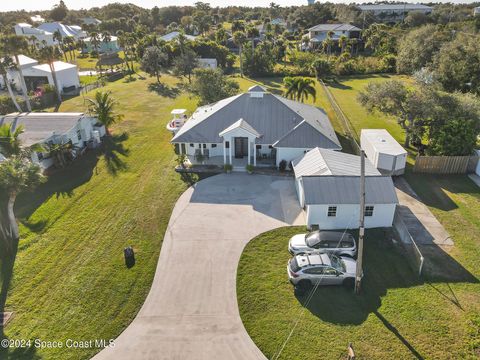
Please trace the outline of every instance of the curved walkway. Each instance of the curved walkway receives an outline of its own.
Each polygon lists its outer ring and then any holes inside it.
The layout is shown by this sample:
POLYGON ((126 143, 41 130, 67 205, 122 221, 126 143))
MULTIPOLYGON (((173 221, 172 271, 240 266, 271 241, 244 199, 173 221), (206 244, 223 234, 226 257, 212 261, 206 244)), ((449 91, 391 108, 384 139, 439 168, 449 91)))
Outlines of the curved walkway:
POLYGON ((261 233, 281 226, 304 223, 303 213, 299 207, 295 192, 294 181, 290 178, 242 174, 222 174, 201 181, 182 195, 174 208, 164 240, 152 287, 143 306, 135 319, 116 340, 115 347, 106 349, 95 356, 95 360, 110 359, 190 359, 244 359, 266 359, 247 334, 239 315, 236 296, 236 270, 243 249, 249 240, 261 233))

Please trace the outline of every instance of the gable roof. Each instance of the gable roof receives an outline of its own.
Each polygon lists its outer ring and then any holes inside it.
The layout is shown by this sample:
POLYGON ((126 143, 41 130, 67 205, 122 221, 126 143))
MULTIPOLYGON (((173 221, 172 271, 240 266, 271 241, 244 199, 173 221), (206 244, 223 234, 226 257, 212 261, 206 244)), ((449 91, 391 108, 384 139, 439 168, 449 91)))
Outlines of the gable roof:
MULTIPOLYGON (((302 157, 292 161, 293 168, 296 178, 312 176, 360 176, 360 156, 345 153, 326 149, 322 149, 318 147, 309 151, 302 157)), ((365 176, 378 176, 382 174, 366 159, 365 162, 365 176)))
POLYGON ((63 37, 68 36, 79 37, 85 35, 83 31, 78 26, 68 25, 63 24, 58 22, 53 22, 49 23, 44 23, 38 26, 38 29, 41 29, 47 31, 51 33, 55 33, 58 30, 63 37))
POLYGON ((239 119, 239 120, 221 132, 220 133, 219 135, 222 136, 227 133, 233 130, 238 129, 242 129, 248 132, 256 137, 260 137, 261 136, 249 123, 242 119, 239 119))
POLYGON ((13 130, 20 126, 24 126, 24 131, 19 137, 23 146, 28 147, 45 141, 54 135, 61 135, 71 130, 85 115, 82 113, 13 113, 0 117, 0 125, 6 124, 10 124, 13 130))
MULTIPOLYGON (((300 103, 266 92, 259 96, 254 95, 258 91, 251 91, 243 94, 236 95, 213 104, 198 108, 192 116, 176 134, 172 140, 173 143, 188 142, 221 143, 223 140, 219 134, 239 119, 243 119, 262 136, 255 141, 259 144, 273 144, 280 140, 302 122, 308 122, 313 133, 309 135, 309 146, 305 146, 306 142, 301 136, 288 137, 288 147, 303 148, 321 146, 337 149, 341 148, 339 141, 326 114, 318 108, 300 103)), ((252 90, 256 90, 255 86, 252 90)))
MULTIPOLYGON (((180 34, 180 32, 178 31, 175 31, 171 32, 160 37, 165 41, 170 41, 176 39, 180 34)), ((191 35, 185 34, 184 33, 185 38, 189 40, 195 40, 196 37, 191 35)))
POLYGON ((307 30, 310 31, 320 31, 324 32, 333 31, 361 31, 361 29, 353 25, 349 24, 341 23, 343 24, 319 24, 312 27, 307 30))
POLYGON ((266 89, 259 85, 255 85, 251 87, 248 90, 248 92, 266 92, 266 89))
MULTIPOLYGON (((360 176, 336 176, 330 175, 328 176, 308 176, 302 178, 304 194, 305 204, 310 205, 321 204, 326 205, 349 204, 360 204, 360 176)), ((369 176, 365 178, 365 200, 366 204, 397 204, 398 200, 393 182, 391 177, 378 175, 379 176, 369 176)))

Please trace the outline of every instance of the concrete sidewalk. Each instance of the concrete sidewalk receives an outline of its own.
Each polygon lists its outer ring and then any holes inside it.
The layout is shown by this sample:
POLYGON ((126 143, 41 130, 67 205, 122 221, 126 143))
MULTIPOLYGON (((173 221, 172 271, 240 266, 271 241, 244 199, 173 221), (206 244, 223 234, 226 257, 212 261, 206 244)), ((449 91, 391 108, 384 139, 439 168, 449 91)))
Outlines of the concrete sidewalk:
POLYGON ((448 233, 443 226, 423 203, 403 177, 397 177, 394 181, 399 202, 398 210, 404 222, 417 245, 430 245, 449 246, 454 245, 453 241, 448 233))
POLYGON ((143 306, 135 319, 115 341, 115 347, 105 349, 94 357, 98 360, 109 359, 121 360, 142 359, 194 360, 231 359, 245 360, 266 358, 247 334, 239 314, 236 295, 236 273, 239 260, 244 247, 252 238, 263 232, 282 226, 305 223, 303 212, 298 203, 292 178, 234 173, 217 175, 199 182, 180 197, 174 209, 165 235, 155 276, 150 292, 143 306))

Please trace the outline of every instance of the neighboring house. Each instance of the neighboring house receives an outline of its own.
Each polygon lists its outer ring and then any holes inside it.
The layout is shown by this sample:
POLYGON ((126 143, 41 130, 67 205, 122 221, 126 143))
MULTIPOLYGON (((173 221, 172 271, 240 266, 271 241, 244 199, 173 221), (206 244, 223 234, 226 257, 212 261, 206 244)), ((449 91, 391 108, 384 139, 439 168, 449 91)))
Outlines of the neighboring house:
POLYGON ((89 25, 99 25, 103 22, 98 19, 91 17, 86 17, 81 19, 82 23, 82 24, 89 25))
POLYGON ((172 140, 177 147, 179 153, 186 154, 192 163, 203 161, 208 157, 207 163, 218 165, 231 164, 238 169, 243 169, 246 164, 273 166, 278 166, 283 159, 288 163, 292 160, 302 155, 307 151, 316 147, 340 150, 341 145, 325 112, 316 107, 297 102, 268 92, 262 87, 257 85, 250 88, 248 92, 230 97, 209 105, 198 108, 187 122, 178 131, 172 140))
MULTIPOLYGON (((28 148, 34 145, 59 144, 71 142, 76 154, 90 144, 98 144, 99 140, 105 133, 105 128, 101 125, 97 123, 97 119, 81 113, 14 113, 3 116, 0 116, 0 125, 9 124, 13 131, 20 126, 24 126, 24 131, 19 137, 23 147, 28 148)), ((32 152, 32 161, 40 165, 44 170, 55 164, 47 152, 32 152)))
POLYGON ((37 14, 38 15, 31 16, 30 18, 32 22, 37 23, 41 23, 45 22, 45 20, 42 16, 37 14))
POLYGON ((476 16, 480 16, 480 7, 475 7, 473 10, 473 15, 476 16))
POLYGON ((198 67, 201 68, 207 68, 216 69, 218 65, 217 63, 217 59, 213 58, 199 58, 197 59, 198 63, 198 67))
POLYGON ((29 42, 31 42, 30 38, 33 37, 35 38, 35 45, 37 48, 41 48, 45 46, 52 46, 56 43, 53 38, 53 33, 40 29, 35 28, 31 25, 26 23, 19 23, 14 26, 15 34, 21 36, 27 37, 29 42))
POLYGON ((272 26, 274 25, 278 25, 286 28, 288 24, 287 23, 284 18, 275 18, 270 21, 270 22, 272 26))
MULTIPOLYGON (((23 55, 19 55, 19 59, 26 85, 28 91, 33 91, 45 84, 55 86, 52 74, 48 64, 39 64, 36 60, 23 55)), ((71 89, 80 87, 80 83, 77 66, 72 64, 67 63, 60 61, 56 61, 54 64, 57 80, 59 88, 62 93, 71 89)), ((13 88, 20 92, 21 87, 20 78, 20 73, 16 70, 9 70, 7 76, 13 88)), ((0 78, 0 85, 3 89, 5 85, 2 78, 0 78)))
POLYGON ((71 36, 77 40, 86 38, 87 36, 86 32, 81 29, 81 27, 74 25, 66 25, 59 22, 53 22, 49 23, 44 23, 38 26, 38 29, 44 30, 49 32, 53 34, 58 30, 62 36, 62 37, 71 36))
MULTIPOLYGON (((180 34, 180 32, 178 31, 174 31, 159 37, 163 40, 169 42, 167 41, 171 41, 177 39, 180 34)), ((184 34, 184 35, 187 40, 194 41, 196 38, 196 36, 184 34)))
MULTIPOLYGON (((317 227, 322 230, 341 229, 351 229, 359 227, 360 211, 360 156, 325 149, 315 148, 306 153, 303 157, 296 159, 292 163, 295 175, 295 184, 300 204, 306 211, 307 228, 317 227)), ((382 175, 367 159, 365 165, 365 187, 366 191, 365 214, 365 228, 391 227, 398 201, 394 185, 391 177, 382 175)))
POLYGON ((361 39, 361 29, 353 25, 347 24, 320 24, 315 26, 308 29, 308 33, 309 45, 312 48, 316 48, 320 46, 327 38, 329 33, 331 34, 331 40, 338 42, 342 35, 346 36, 349 39, 361 39))
MULTIPOLYGON (((100 38, 100 42, 98 45, 98 52, 101 53, 117 52, 121 50, 118 44, 118 38, 115 36, 111 36, 111 37, 110 41, 106 42, 101 39, 100 38)), ((95 49, 93 45, 91 43, 91 39, 92 38, 88 37, 84 39, 84 42, 85 46, 82 50, 83 53, 88 53, 95 49)))
POLYGON ((403 21, 409 12, 420 12, 426 14, 430 14, 433 10, 433 8, 422 4, 416 4, 407 3, 403 4, 384 4, 362 5, 357 6, 362 13, 372 15, 375 19, 384 22, 396 22, 403 21))
POLYGON ((386 129, 361 129, 360 144, 366 155, 370 161, 378 170, 384 174, 393 175, 400 175, 404 173, 406 164, 407 152, 390 134, 386 129))

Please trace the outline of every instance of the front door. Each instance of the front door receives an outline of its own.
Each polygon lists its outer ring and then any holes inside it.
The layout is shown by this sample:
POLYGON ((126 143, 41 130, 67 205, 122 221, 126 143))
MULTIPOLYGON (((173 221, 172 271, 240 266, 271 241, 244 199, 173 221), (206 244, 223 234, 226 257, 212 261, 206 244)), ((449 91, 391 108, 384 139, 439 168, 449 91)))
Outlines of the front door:
POLYGON ((244 156, 248 156, 248 138, 246 137, 235 137, 235 158, 243 158, 244 156))

